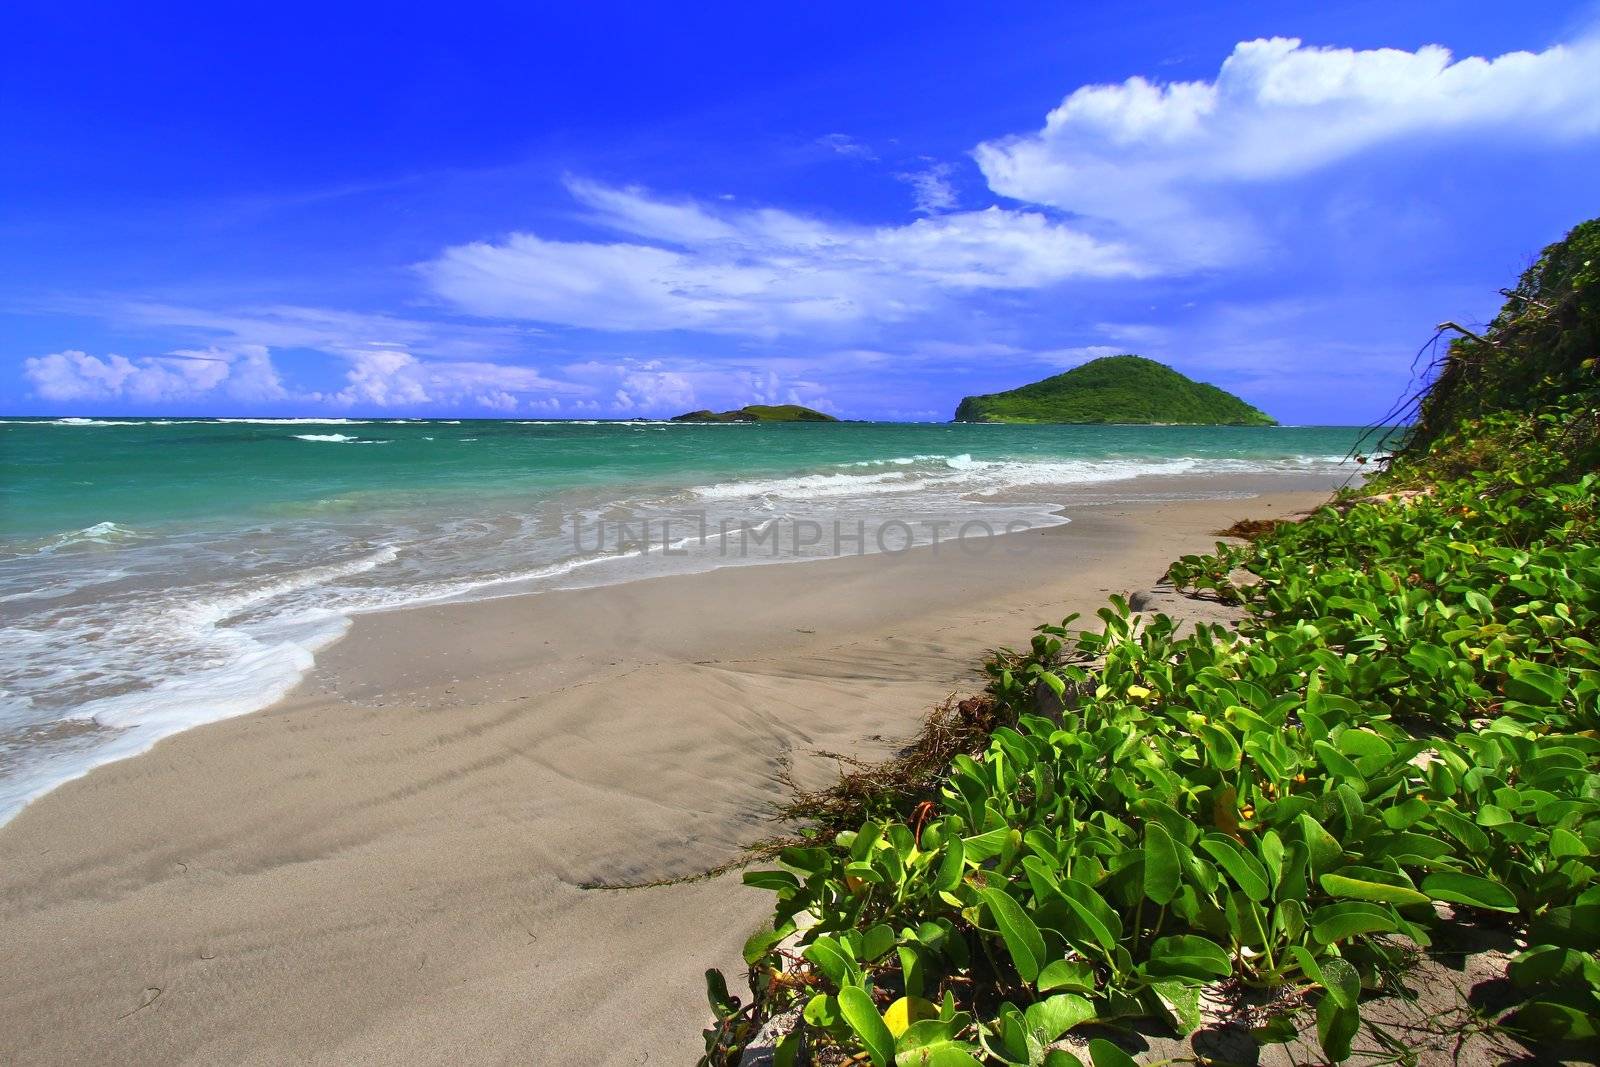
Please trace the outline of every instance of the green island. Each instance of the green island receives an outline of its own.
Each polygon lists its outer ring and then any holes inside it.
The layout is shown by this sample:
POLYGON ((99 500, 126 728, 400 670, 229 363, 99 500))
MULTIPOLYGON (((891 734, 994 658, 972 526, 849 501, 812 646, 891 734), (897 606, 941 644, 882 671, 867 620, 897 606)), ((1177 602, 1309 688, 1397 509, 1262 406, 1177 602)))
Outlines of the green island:
POLYGON ((769 405, 751 404, 738 409, 718 413, 705 409, 689 412, 673 417, 670 421, 679 422, 745 423, 762 422, 838 422, 837 417, 797 404, 769 405))
MULTIPOLYGON (((1415 1034, 1384 1029, 1370 1005, 1403 996, 1419 966, 1460 967, 1472 944, 1500 944, 1490 999, 1439 1012, 1448 1041, 1511 1040, 1529 1057, 1592 1059, 1600 1019, 1600 675, 1600 383, 1600 219, 1544 250, 1481 334, 1458 329, 1427 390, 1401 411, 1378 474, 1300 521, 1254 522, 1238 537, 1173 563, 1167 577, 1178 592, 1235 605, 1238 623, 1180 631, 1167 615, 1140 616, 1114 596, 1091 626, 1041 625, 1027 648, 996 650, 986 662, 987 690, 930 717, 928 730, 891 763, 851 772, 833 790, 796 798, 804 830, 765 852, 777 865, 743 877, 774 896, 774 923, 745 944, 752 996, 736 1001, 713 970, 704 1064, 735 1063, 763 1025, 776 1062, 1127 1067, 1143 1033, 1188 1039, 1233 1005, 1233 1031, 1259 1046, 1292 1042, 1300 1057, 1408 1064, 1415 1034)), ((1180 1062, 1215 1062, 1196 1045, 1180 1062)))
POLYGON ((1261 426, 1277 424, 1273 418, 1230 393, 1209 384, 1194 381, 1162 363, 1135 355, 1127 354, 1096 359, 1061 374, 1008 391, 963 398, 954 416, 956 422, 1006 423, 1159 424, 1261 426))

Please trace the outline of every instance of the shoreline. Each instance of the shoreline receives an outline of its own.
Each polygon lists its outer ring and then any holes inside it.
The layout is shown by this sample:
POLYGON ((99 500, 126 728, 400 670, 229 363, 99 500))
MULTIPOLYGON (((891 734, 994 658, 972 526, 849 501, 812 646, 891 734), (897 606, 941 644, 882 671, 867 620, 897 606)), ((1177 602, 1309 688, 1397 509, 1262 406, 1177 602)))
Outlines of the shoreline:
POLYGON ((0 1058, 55 1063, 88 1056, 143 1063, 178 1059, 439 1062, 461 1053, 513 1060, 545 1046, 624 1063, 649 1050, 697 1055, 703 966, 737 964, 739 946, 771 904, 730 876, 639 891, 586 891, 580 886, 682 878, 718 865, 765 831, 783 770, 805 785, 829 779, 835 765, 817 750, 881 756, 949 691, 980 687, 973 673, 985 646, 1025 642, 1033 625, 1102 604, 1106 593, 1148 588, 1177 554, 1205 549, 1234 518, 1288 513, 1326 499, 1325 489, 1228 499, 1072 505, 1072 522, 1012 536, 1028 550, 940 560, 930 549, 820 561, 818 567, 738 566, 590 588, 414 607, 362 616, 285 699, 267 709, 186 730, 36 799, 0 831, 0 908, 15 948, 0 994, 12 1024, 0 1058))

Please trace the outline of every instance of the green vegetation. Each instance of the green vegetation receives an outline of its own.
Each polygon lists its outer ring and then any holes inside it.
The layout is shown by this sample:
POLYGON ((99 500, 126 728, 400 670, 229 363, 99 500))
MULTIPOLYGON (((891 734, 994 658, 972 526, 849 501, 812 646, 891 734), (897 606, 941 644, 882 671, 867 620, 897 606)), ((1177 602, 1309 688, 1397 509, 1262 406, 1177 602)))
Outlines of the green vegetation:
MULTIPOLYGON (((1329 1061, 1348 1058, 1366 997, 1402 972, 1411 952, 1465 927, 1497 927, 1528 945, 1511 960, 1506 984, 1515 1001, 1493 1023, 1527 1040, 1595 1041, 1600 1025, 1600 479, 1593 473, 1600 299, 1590 246, 1600 229, 1590 222, 1545 254, 1483 337, 1457 341, 1389 471, 1363 490, 1413 488, 1373 497, 1346 496, 1308 518, 1173 564, 1169 576, 1179 588, 1242 606, 1238 629, 1202 626, 1180 638, 1168 617, 1140 618, 1114 597, 1093 629, 1041 626, 1027 651, 1000 650, 988 661, 988 743, 917 784, 898 781, 875 793, 852 780, 850 798, 768 870, 744 875, 776 896, 775 925, 746 944, 754 1001, 740 1007, 715 972, 708 976, 717 1023, 707 1034, 707 1063, 727 1063, 761 1020, 794 1008, 801 1019, 778 1048, 778 1063, 829 1062, 834 1048, 876 1065, 1005 1063, 1064 1067, 1082 1060, 1054 1043, 1076 1028, 1159 1020, 1185 1035, 1199 1027, 1204 986, 1264 991, 1276 1014, 1253 1032, 1262 1043, 1289 1039, 1304 1011, 1329 1061)), ((1133 1061, 1100 1036, 1086 1046, 1095 1067, 1133 1061)))
POLYGON ((1480 335, 1463 335, 1451 343, 1432 387, 1396 410, 1400 422, 1415 411, 1416 418, 1401 447, 1402 461, 1391 474, 1408 485, 1467 476, 1479 471, 1512 469, 1532 452, 1564 458, 1560 473, 1574 474, 1600 466, 1600 379, 1596 373, 1596 357, 1600 352, 1600 218, 1576 226, 1564 240, 1546 248, 1507 295, 1503 309, 1480 335))
POLYGON ((963 398, 954 418, 956 422, 1243 425, 1275 425, 1275 420, 1237 397, 1214 386, 1194 381, 1158 362, 1131 354, 1096 359, 1064 373, 1007 392, 963 398))
POLYGON ((796 404, 772 405, 751 404, 739 409, 716 413, 706 409, 689 412, 675 417, 670 421, 687 422, 838 422, 836 417, 796 404))

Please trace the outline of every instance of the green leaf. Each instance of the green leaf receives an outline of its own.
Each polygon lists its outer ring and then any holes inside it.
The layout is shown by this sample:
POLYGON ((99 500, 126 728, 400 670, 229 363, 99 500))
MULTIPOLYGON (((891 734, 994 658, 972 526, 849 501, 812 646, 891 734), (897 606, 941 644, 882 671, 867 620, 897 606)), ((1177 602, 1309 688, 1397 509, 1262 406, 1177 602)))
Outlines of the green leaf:
MULTIPOLYGON (((1119 947, 1120 923, 1115 913, 1096 889, 1074 878, 1067 878, 1060 882, 1058 899, 1066 904, 1089 939, 1102 948, 1109 957, 1114 955, 1119 947)), ((1073 932, 1068 930, 1069 938, 1073 932)))
POLYGON ((745 872, 742 878, 743 884, 775 892, 793 891, 799 889, 799 881, 794 875, 785 871, 767 870, 745 872))
POLYGON ((1320 1047, 1331 1062, 1338 1063, 1348 1059, 1351 1051, 1351 1042, 1360 1026, 1359 1013, 1352 1007, 1342 1007, 1333 996, 1325 996, 1317 1005, 1317 1030, 1320 1047))
POLYGON ((708 1002, 715 1016, 719 1019, 725 1019, 736 1013, 739 1007, 739 1002, 729 994, 725 977, 719 969, 712 968, 705 970, 705 982, 708 1002))
POLYGON ((774 1051, 772 1062, 773 1067, 796 1067, 803 1044, 803 1028, 797 1027, 782 1037, 774 1051))
POLYGON ((1230 933, 1238 944, 1253 946, 1267 945, 1267 916, 1262 904, 1252 900, 1243 891, 1234 891, 1229 893, 1225 902, 1224 912, 1230 933))
POLYGON ((1153 975, 1186 977, 1202 981, 1230 976, 1233 969, 1231 958, 1218 944, 1200 935, 1182 934, 1159 938, 1151 944, 1146 968, 1153 975))
POLYGON ((806 1023, 820 1029, 829 1029, 839 1022, 837 998, 829 994, 818 993, 807 1002, 803 1012, 803 1017, 806 1023))
POLYGON ((1583 980, 1586 970, 1600 971, 1600 964, 1587 954, 1571 949, 1542 944, 1526 950, 1513 959, 1508 968, 1508 976, 1519 986, 1528 990, 1550 987, 1572 986, 1583 980))
POLYGON ((1138 1067, 1137 1061, 1115 1044, 1103 1038, 1095 1038, 1090 1042, 1088 1047, 1093 1067, 1138 1067))
POLYGON ((1529 941, 1535 944, 1549 944, 1591 952, 1600 951, 1600 903, 1584 903, 1576 905, 1552 908, 1536 919, 1529 930, 1529 941))
POLYGON ((1241 750, 1238 742, 1229 729, 1213 723, 1201 723, 1196 731, 1205 747, 1213 767, 1222 772, 1228 772, 1238 767, 1241 759, 1241 750))
POLYGON ((1515 896, 1503 885, 1487 878, 1457 872, 1435 871, 1423 877, 1421 890, 1432 899, 1504 912, 1514 913, 1519 910, 1515 896))
POLYGON ((906 993, 913 996, 920 996, 924 993, 926 968, 924 962, 924 955, 928 950, 920 944, 902 944, 897 949, 897 954, 900 964, 903 983, 906 993))
POLYGON ((960 883, 964 872, 965 848, 961 838, 952 834, 943 847, 937 874, 934 880, 934 888, 936 892, 952 892, 960 883))
POLYGON ((1540 1038, 1573 1041, 1591 1041, 1600 1034, 1600 1011, 1591 992, 1586 1002, 1571 1003, 1567 998, 1550 997, 1534 1000, 1523 1006, 1503 1022, 1508 1029, 1540 1038))
POLYGON ((930 1043, 898 1052, 895 1061, 896 1067, 980 1067, 979 1063, 968 1053, 972 1046, 962 1042, 948 1040, 930 1043))
POLYGON ((1309 851, 1311 868, 1314 873, 1324 872, 1333 868, 1341 862, 1343 854, 1342 846, 1320 823, 1309 815, 1302 813, 1298 820, 1304 841, 1309 851))
POLYGON ((1020 977, 1029 984, 1035 983, 1046 952, 1043 938, 1037 926, 1016 901, 1003 891, 995 888, 980 890, 980 896, 990 909, 1020 977))
POLYGON ((1222 834, 1212 833, 1206 835, 1200 842, 1202 848, 1212 855, 1245 894, 1255 901, 1265 901, 1270 894, 1265 868, 1257 858, 1250 854, 1235 840, 1222 834))
POLYGON ((868 860, 884 832, 884 827, 880 823, 869 821, 861 827, 850 844, 851 856, 853 860, 859 862, 868 860))
POLYGON ((1093 965, 1085 960, 1062 960, 1053 961, 1042 969, 1036 983, 1036 988, 1041 992, 1062 989, 1079 992, 1090 993, 1095 992, 1095 977, 1093 965))
POLYGON ((840 1012, 865 1047, 876 1067, 895 1067, 895 1041, 867 991, 859 986, 849 985, 842 988, 837 996, 840 1012))
POLYGON ((1393 755, 1394 751, 1392 746, 1382 738, 1370 730, 1353 728, 1342 731, 1337 740, 1337 748, 1341 754, 1363 760, 1382 761, 1393 755))
POLYGON ((785 922, 775 929, 754 933, 745 943, 743 949, 743 957, 746 963, 753 966, 785 938, 794 932, 796 926, 792 920, 785 922))
POLYGON ((1144 843, 1144 893, 1155 903, 1165 905, 1171 902, 1178 890, 1182 879, 1179 855, 1175 842, 1165 827, 1156 822, 1147 822, 1145 826, 1144 843))
POLYGON ((816 966, 835 986, 844 986, 851 983, 858 973, 856 966, 843 952, 836 941, 824 935, 804 949, 802 956, 816 966))
POLYGON ((1053 1042, 1074 1027, 1095 1018, 1096 1012, 1092 1004, 1083 997, 1072 994, 1058 994, 1032 1004, 1025 1009, 1024 1016, 1027 1024, 1044 1043, 1053 1042))
POLYGON ((1184 1037, 1196 1031, 1203 1021, 1200 1010, 1200 986, 1179 980, 1152 983, 1150 989, 1175 1029, 1184 1037))
POLYGON ((1506 825, 1515 822, 1512 814, 1497 805, 1491 804, 1482 804, 1475 815, 1477 824, 1484 827, 1493 827, 1506 825))
POLYGON ((880 923, 869 929, 863 936, 860 960, 865 963, 874 962, 895 946, 896 938, 893 929, 886 924, 880 923))
POLYGON ((1371 901, 1399 905, 1427 904, 1433 898, 1415 889, 1336 874, 1325 874, 1319 880, 1323 888, 1330 896, 1337 898, 1371 901))
POLYGON ((1331 944, 1364 934, 1392 932, 1399 927, 1390 909, 1377 904, 1355 901, 1320 906, 1311 916, 1312 935, 1320 944, 1331 944))
POLYGON ((1559 827, 1552 829, 1549 844, 1551 856, 1558 859, 1586 857, 1589 853, 1588 847, 1577 835, 1568 830, 1559 827))
POLYGON ((1510 699, 1535 706, 1548 707, 1557 705, 1566 694, 1567 685, 1562 672, 1552 667, 1525 661, 1512 661, 1508 667, 1508 676, 1504 685, 1505 695, 1510 699))
POLYGON ((1361 987, 1360 979, 1354 967, 1344 959, 1337 957, 1331 957, 1321 962, 1321 981, 1329 996, 1336 1001, 1341 1008, 1354 1009, 1357 1005, 1361 987))
POLYGON ((980 863, 999 854, 1005 846, 1011 832, 1009 827, 1000 827, 983 833, 962 839, 966 860, 975 863, 980 863))

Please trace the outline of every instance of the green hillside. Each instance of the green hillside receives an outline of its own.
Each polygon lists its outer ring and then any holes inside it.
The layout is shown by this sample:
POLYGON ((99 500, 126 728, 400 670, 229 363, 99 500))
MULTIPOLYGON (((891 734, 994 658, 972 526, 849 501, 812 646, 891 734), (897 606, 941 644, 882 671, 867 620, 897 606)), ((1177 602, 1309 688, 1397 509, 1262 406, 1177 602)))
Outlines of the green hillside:
POLYGON ((670 421, 689 422, 838 422, 836 417, 796 404, 772 405, 759 405, 751 404, 738 409, 718 413, 705 409, 689 412, 675 417, 670 421))
POLYGON ((955 415, 956 422, 1241 425, 1275 425, 1276 420, 1237 397, 1214 386, 1195 381, 1158 362, 1134 355, 1120 355, 1096 359, 1072 370, 1009 391, 964 398, 955 415))

